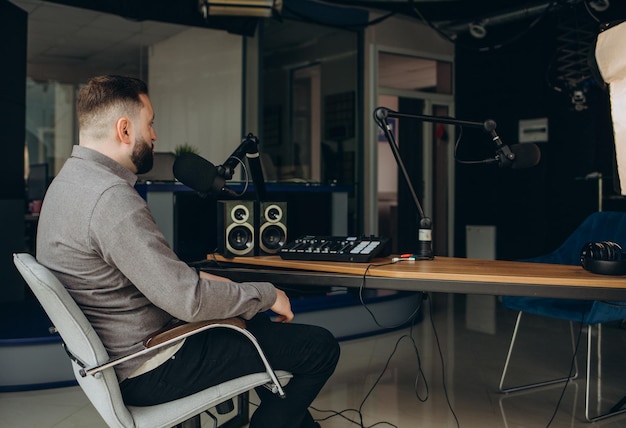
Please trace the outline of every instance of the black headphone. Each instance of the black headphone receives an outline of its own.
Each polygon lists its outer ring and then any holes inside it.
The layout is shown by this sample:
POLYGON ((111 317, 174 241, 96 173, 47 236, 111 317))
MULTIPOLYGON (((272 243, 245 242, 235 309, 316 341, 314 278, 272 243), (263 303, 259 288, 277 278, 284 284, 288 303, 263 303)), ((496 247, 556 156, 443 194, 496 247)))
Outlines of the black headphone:
POLYGON ((590 272, 605 275, 626 275, 626 254, 623 253, 621 245, 610 241, 604 241, 602 242, 589 242, 584 245, 581 251, 580 258, 582 267, 590 272))

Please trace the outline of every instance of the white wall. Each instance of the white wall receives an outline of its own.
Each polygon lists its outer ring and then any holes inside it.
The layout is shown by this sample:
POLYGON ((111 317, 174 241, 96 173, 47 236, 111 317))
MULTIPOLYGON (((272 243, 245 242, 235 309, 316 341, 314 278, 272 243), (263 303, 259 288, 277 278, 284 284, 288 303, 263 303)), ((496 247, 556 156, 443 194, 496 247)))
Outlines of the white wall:
POLYGON ((223 163, 242 140, 243 37, 218 30, 192 28, 151 47, 149 57, 149 89, 156 116, 155 127, 158 139, 155 146, 156 151, 174 151, 177 145, 188 144, 198 148, 198 154, 217 165, 223 163))

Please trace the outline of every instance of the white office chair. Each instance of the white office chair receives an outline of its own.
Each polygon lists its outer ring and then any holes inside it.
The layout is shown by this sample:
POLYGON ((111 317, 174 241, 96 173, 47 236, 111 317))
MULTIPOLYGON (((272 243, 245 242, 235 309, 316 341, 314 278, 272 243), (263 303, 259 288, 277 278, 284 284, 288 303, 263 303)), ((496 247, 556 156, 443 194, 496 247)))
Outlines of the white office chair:
MULTIPOLYGON (((258 386, 264 385, 274 392, 284 396, 282 387, 291 377, 290 373, 282 371, 273 371, 258 343, 251 333, 228 320, 187 324, 153 338, 144 350, 119 358, 111 360, 95 331, 68 292, 53 274, 29 253, 14 254, 14 264, 32 290, 63 340, 66 350, 71 359, 75 377, 88 398, 109 427, 144 427, 148 428, 171 427, 180 424, 199 426, 199 415, 258 386), (142 407, 128 406, 124 404, 113 366, 120 363, 171 344, 181 339, 210 328, 230 328, 243 334, 256 346, 266 371, 244 376, 206 389, 190 396, 159 405, 142 407)), ((216 427, 218 420, 209 413, 216 427)))

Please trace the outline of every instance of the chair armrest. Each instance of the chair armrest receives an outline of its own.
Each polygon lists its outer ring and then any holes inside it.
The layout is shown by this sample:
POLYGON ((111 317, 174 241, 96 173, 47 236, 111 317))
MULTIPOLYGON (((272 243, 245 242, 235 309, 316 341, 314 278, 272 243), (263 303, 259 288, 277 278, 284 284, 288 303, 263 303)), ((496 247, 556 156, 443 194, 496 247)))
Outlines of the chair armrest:
POLYGON ((189 323, 180 323, 158 331, 144 339, 144 349, 135 352, 111 359, 101 364, 89 367, 84 366, 79 372, 82 377, 90 375, 94 375, 104 370, 124 362, 173 344, 181 340, 209 329, 219 327, 225 327, 240 331, 248 336, 251 336, 245 329, 245 323, 242 319, 236 318, 228 318, 230 319, 211 320, 189 323))
POLYGON ((227 319, 201 321, 189 323, 185 323, 181 322, 165 328, 154 333, 146 338, 143 343, 146 348, 152 348, 172 339, 178 338, 182 336, 187 337, 188 333, 195 334, 200 329, 209 325, 218 324, 228 324, 244 329, 247 327, 244 320, 240 318, 229 318, 227 319))
POLYGON ((268 375, 271 380, 269 388, 272 392, 277 393, 281 398, 285 398, 285 393, 276 375, 254 335, 245 329, 245 322, 238 318, 228 318, 230 319, 205 321, 177 325, 158 332, 145 339, 144 343, 146 347, 142 350, 110 360, 102 364, 92 367, 86 368, 82 368, 79 372, 82 377, 90 375, 96 375, 101 371, 121 363, 177 342, 182 339, 209 329, 221 327, 235 330, 247 337, 255 347, 268 375))

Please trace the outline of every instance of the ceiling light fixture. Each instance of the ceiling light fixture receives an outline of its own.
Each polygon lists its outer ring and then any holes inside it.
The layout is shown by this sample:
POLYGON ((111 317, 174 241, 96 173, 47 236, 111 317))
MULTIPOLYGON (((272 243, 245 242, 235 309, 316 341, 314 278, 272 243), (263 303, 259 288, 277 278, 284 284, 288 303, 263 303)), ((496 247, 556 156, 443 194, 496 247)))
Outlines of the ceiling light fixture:
POLYGON ((487 33, 487 31, 484 25, 484 22, 473 22, 469 24, 469 31, 472 36, 477 39, 481 39, 485 37, 487 33))
POLYGON ((588 3, 591 8, 598 12, 602 12, 606 11, 609 7, 610 5, 609 0, 593 0, 588 3))
POLYGON ((249 17, 270 18, 281 12, 283 4, 282 0, 199 0, 198 5, 199 11, 206 20, 210 16, 238 16, 249 17))

